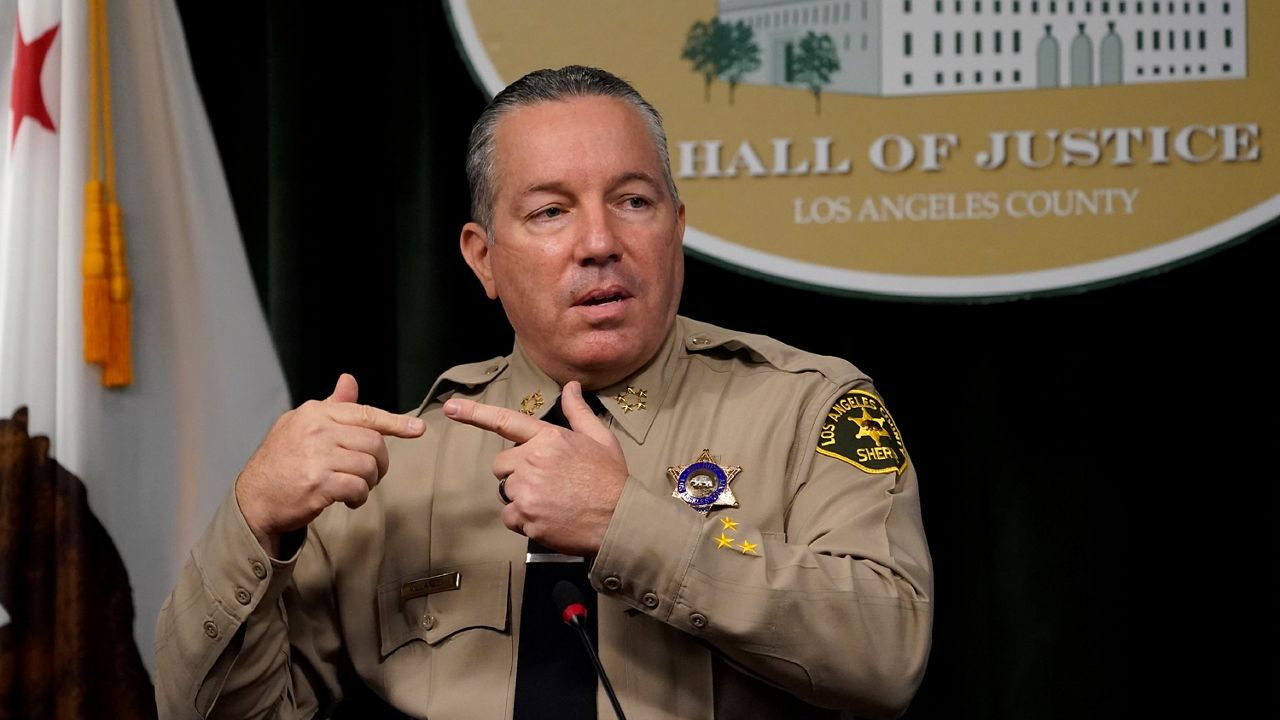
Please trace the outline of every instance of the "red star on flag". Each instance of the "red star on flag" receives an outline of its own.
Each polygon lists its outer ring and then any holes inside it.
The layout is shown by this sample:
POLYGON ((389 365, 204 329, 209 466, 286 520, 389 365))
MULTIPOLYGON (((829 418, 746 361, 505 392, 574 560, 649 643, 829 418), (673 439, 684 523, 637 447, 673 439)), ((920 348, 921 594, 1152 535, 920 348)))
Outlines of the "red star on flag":
POLYGON ((11 145, 16 141, 16 136, 24 118, 30 118, 51 132, 56 131, 44 100, 40 82, 41 73, 50 48, 59 27, 58 23, 30 43, 24 43, 20 17, 15 35, 16 48, 12 73, 10 107, 13 114, 11 145))

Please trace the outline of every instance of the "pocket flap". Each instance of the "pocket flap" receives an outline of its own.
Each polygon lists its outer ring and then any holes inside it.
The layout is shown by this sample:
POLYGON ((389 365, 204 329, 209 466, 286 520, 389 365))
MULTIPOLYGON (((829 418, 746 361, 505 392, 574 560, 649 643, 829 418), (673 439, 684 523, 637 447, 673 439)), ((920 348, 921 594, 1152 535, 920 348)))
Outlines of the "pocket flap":
POLYGON ((474 628, 486 628, 501 632, 508 632, 510 615, 510 561, 501 561, 435 568, 404 576, 379 585, 377 589, 381 642, 380 650, 383 658, 404 644, 416 639, 435 645, 457 632, 474 628), (402 590, 411 583, 422 588, 421 580, 457 572, 457 589, 444 589, 428 594, 403 598, 402 590))

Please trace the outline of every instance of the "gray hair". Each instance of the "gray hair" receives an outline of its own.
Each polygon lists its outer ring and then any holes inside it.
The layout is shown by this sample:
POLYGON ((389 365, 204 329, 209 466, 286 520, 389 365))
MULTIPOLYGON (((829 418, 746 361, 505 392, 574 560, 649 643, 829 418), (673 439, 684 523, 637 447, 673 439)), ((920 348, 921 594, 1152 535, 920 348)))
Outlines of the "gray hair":
POLYGON ((486 229, 489 243, 493 243, 493 209, 496 198, 495 139, 497 123, 506 114, 516 109, 547 102, 594 96, 615 98, 628 102, 641 114, 656 148, 666 188, 673 203, 680 202, 671 171, 665 132, 659 112, 627 82, 608 72, 597 68, 572 65, 557 69, 544 69, 533 71, 512 83, 496 95, 482 113, 471 131, 466 161, 466 170, 471 196, 471 217, 486 229))

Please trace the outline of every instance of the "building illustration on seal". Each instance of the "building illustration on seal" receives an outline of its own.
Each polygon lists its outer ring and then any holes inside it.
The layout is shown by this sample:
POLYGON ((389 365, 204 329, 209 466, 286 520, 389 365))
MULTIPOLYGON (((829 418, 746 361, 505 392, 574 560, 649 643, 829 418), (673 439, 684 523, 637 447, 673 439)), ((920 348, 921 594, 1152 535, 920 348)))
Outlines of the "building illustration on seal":
POLYGON ((1022 90, 1044 88, 1237 79, 1247 77, 1246 18, 1247 0, 719 0, 717 22, 729 27, 747 27, 758 59, 734 80, 745 84, 816 88, 813 74, 804 68, 815 38, 821 39, 830 58, 820 81, 822 91, 879 96, 898 96, 1022 90))

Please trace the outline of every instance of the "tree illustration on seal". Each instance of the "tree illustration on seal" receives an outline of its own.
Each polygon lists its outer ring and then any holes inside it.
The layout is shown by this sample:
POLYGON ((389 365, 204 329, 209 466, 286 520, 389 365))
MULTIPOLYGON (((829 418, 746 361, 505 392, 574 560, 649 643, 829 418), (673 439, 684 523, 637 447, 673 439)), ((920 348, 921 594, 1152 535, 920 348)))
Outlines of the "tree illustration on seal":
POLYGON ((709 102, 711 84, 720 73, 728 42, 729 27, 717 18, 713 18, 709 21, 695 21, 688 31, 684 48, 680 57, 688 60, 692 63, 694 71, 702 75, 704 83, 704 101, 709 102))
POLYGON ((734 95, 736 87, 744 76, 757 70, 761 67, 760 49, 754 40, 754 30, 744 22, 740 21, 731 26, 728 40, 726 58, 721 73, 729 87, 729 103, 734 105, 734 95))
POLYGON ((801 39, 795 52, 791 59, 790 76, 793 81, 807 85, 814 96, 817 115, 821 112, 820 96, 822 88, 831 82, 831 74, 841 69, 834 41, 829 34, 818 35, 811 30, 801 39))
POLYGON ((697 21, 689 28, 681 57, 690 61, 694 70, 702 76, 704 83, 704 100, 709 102, 711 85, 717 77, 724 79, 729 86, 729 103, 733 104, 736 87, 745 75, 758 69, 761 63, 759 46, 754 42, 754 31, 742 21, 730 24, 713 17, 710 21, 697 21))

